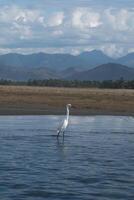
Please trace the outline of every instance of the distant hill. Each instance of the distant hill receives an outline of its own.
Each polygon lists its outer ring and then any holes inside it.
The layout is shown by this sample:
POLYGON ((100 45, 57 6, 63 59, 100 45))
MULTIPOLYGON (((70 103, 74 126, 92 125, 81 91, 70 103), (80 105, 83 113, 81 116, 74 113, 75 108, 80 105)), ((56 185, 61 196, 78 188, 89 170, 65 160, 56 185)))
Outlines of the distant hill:
POLYGON ((69 79, 76 80, 94 80, 98 81, 109 80, 120 80, 118 79, 123 78, 125 80, 133 80, 134 78, 134 69, 130 68, 120 64, 110 63, 106 64, 104 64, 97 67, 93 69, 81 72, 74 73, 73 75, 69 77, 69 79))
POLYGON ((132 67, 134 68, 134 53, 131 53, 118 59, 115 59, 111 58, 103 53, 102 51, 98 50, 94 50, 89 52, 84 52, 79 55, 76 56, 68 54, 53 54, 41 53, 37 53, 25 55, 15 53, 11 53, 3 55, 0 55, 0 66, 1 64, 5 65, 20 68, 33 68, 38 68, 42 67, 51 69, 56 70, 64 70, 68 68, 74 68, 80 70, 90 69, 95 67, 99 65, 110 63, 117 63, 132 67))
POLYGON ((52 69, 56 70, 60 70, 65 69, 69 67, 79 67, 83 64, 82 63, 79 59, 72 55, 66 54, 51 54, 41 53, 25 55, 17 54, 10 53, 10 54, 1 55, 0 58, 0 64, 10 65, 10 66, 22 68, 38 68, 43 67, 52 69))
POLYGON ((43 67, 31 69, 25 69, 13 67, 5 65, 0 65, 0 79, 7 79, 21 81, 31 79, 43 80, 44 79, 60 79, 79 80, 95 80, 99 81, 106 80, 117 80, 121 78, 123 78, 125 80, 134 80, 134 69, 132 68, 127 67, 123 65, 119 64, 111 63, 107 63, 109 64, 104 64, 89 70, 81 71, 78 70, 74 68, 70 68, 60 71, 56 71, 46 68, 43 67))
POLYGON ((132 67, 134 68, 134 53, 131 53, 127 54, 127 55, 122 57, 118 59, 117 58, 117 63, 119 63, 127 66, 132 67))
POLYGON ((0 79, 15 80, 20 81, 24 81, 30 79, 57 79, 61 77, 57 74, 58 73, 54 71, 46 68, 30 69, 26 69, 14 67, 6 65, 1 64, 0 67, 0 79))
POLYGON ((77 68, 82 70, 83 69, 89 69, 94 67, 98 65, 113 61, 113 59, 107 56, 100 51, 94 50, 95 51, 88 52, 84 52, 77 56, 75 56, 68 54, 54 54, 38 53, 34 54, 24 55, 13 53, 11 53, 3 55, 0 56, 0 64, 2 64, 15 67, 24 68, 38 68, 43 67, 56 70, 63 70, 69 68, 77 68))
POLYGON ((90 52, 84 52, 77 56, 77 57, 85 63, 85 67, 89 69, 89 68, 93 67, 92 68, 102 64, 111 63, 109 62, 114 62, 114 59, 111 58, 104 54, 102 51, 98 50, 94 50, 90 52))
POLYGON ((94 80, 107 80, 111 79, 113 80, 118 79, 122 77, 127 80, 134 79, 133 73, 134 65, 134 53, 131 53, 121 58, 115 60, 109 57, 102 52, 97 50, 94 50, 90 52, 84 52, 79 55, 75 56, 68 54, 54 54, 38 53, 26 55, 19 54, 15 53, 11 53, 3 55, 0 55, 0 78, 6 79, 17 80, 40 79, 51 79, 49 78, 56 79, 71 79, 89 80, 87 79, 94 80))
POLYGON ((59 72, 60 77, 63 79, 65 78, 66 79, 73 75, 74 74, 78 72, 80 72, 80 70, 76 68, 75 68, 71 67, 73 68, 68 68, 59 72))

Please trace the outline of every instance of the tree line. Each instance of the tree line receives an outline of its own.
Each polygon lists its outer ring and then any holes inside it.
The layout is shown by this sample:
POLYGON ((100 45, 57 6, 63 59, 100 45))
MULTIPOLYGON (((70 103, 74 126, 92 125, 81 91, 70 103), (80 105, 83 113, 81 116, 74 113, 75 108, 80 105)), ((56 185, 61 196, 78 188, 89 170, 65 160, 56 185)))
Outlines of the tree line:
POLYGON ((58 87, 68 87, 80 88, 78 87, 85 88, 103 88, 120 89, 134 89, 134 80, 127 81, 121 78, 120 80, 116 80, 96 81, 88 81, 70 80, 61 80, 55 79, 37 80, 19 81, 6 80, 2 79, 0 81, 0 85, 22 85, 31 86, 35 86, 58 87))

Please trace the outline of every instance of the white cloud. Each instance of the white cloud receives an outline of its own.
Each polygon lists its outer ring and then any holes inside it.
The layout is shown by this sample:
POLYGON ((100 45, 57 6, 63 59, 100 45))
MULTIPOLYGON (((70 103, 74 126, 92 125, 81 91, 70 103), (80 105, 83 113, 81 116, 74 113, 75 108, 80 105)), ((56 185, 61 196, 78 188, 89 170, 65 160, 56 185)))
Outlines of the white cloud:
POLYGON ((78 9, 74 10, 72 18, 72 25, 77 28, 83 29, 88 28, 95 28, 101 25, 102 22, 100 20, 100 14, 96 12, 94 12, 90 9, 84 8, 76 8, 78 9))
POLYGON ((123 47, 115 44, 107 44, 109 45, 105 44, 104 46, 103 44, 100 48, 104 53, 112 57, 116 57, 114 58, 121 56, 122 55, 126 55, 124 54, 128 52, 124 52, 124 49, 122 48, 123 47))
POLYGON ((131 29, 132 27, 131 28, 130 23, 131 25, 133 24, 134 26, 134 22, 132 22, 134 15, 134 13, 133 13, 130 11, 126 9, 117 10, 115 9, 106 9, 105 11, 105 15, 104 15, 106 19, 110 24, 112 26, 113 30, 118 31, 126 31, 131 29))
POLYGON ((45 20, 43 16, 40 16, 38 19, 39 23, 43 25, 45 25, 45 20))
POLYGON ((7 23, 11 22, 22 23, 26 24, 25 23, 33 22, 32 23, 36 21, 40 16, 39 12, 36 10, 24 9, 17 6, 13 6, 9 7, 10 6, 5 6, 0 9, 0 21, 3 22, 7 23))
POLYGON ((52 32, 52 35, 55 36, 59 36, 63 35, 63 31, 61 30, 56 30, 52 32))
MULTIPOLYGON (((65 9, 53 7, 52 3, 50 8, 48 10, 40 7, 34 7, 29 8, 27 7, 14 5, 10 6, 0 6, 0 43, 2 51, 4 51, 4 45, 9 51, 10 47, 12 52, 16 47, 16 51, 20 51, 18 47, 22 48, 26 52, 37 51, 37 49, 41 49, 44 51, 48 50, 48 52, 62 52, 76 54, 80 52, 85 50, 100 49, 109 55, 116 56, 132 51, 134 42, 134 37, 133 39, 134 31, 134 11, 133 6, 131 9, 124 7, 119 8, 109 7, 106 8, 90 6, 89 5, 86 7, 78 5, 78 7, 73 5, 70 10, 69 7, 65 9), (27 46, 27 50, 22 47, 27 46)), ((83 4, 81 0, 81 4, 83 4)))
POLYGON ((27 25, 23 25, 22 23, 22 25, 15 23, 13 23, 13 26, 11 28, 12 33, 17 35, 16 36, 18 35, 19 38, 22 39, 28 39, 32 37, 32 32, 31 27, 27 25))
POLYGON ((28 39, 32 37, 32 28, 33 24, 36 24, 40 19, 40 15, 39 11, 35 10, 23 9, 19 7, 15 6, 10 6, 12 7, 6 6, 0 8, 0 23, 2 23, 5 28, 5 37, 11 38, 10 39, 10 40, 15 38, 22 39, 28 39))
POLYGON ((33 23, 37 21, 38 21, 39 17, 40 17, 39 13, 35 10, 30 11, 32 10, 21 10, 19 11, 18 9, 19 12, 16 16, 15 18, 16 22, 21 23, 25 23, 23 24, 28 23, 33 23))
POLYGON ((64 12, 59 12, 52 14, 48 19, 48 23, 47 21, 48 26, 52 27, 57 26, 58 26, 62 25, 64 18, 64 12))

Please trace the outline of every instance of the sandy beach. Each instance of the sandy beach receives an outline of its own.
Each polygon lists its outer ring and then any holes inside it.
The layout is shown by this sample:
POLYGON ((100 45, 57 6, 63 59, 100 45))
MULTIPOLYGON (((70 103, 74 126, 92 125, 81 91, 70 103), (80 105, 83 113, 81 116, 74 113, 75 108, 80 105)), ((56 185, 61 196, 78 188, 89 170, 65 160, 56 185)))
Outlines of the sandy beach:
POLYGON ((117 90, 109 89, 105 89, 71 88, 59 88, 45 87, 11 86, 0 86, 0 115, 50 115, 54 114, 59 115, 65 113, 65 106, 68 102, 72 104, 71 114, 74 115, 129 115, 134 116, 134 90, 116 89, 117 90))

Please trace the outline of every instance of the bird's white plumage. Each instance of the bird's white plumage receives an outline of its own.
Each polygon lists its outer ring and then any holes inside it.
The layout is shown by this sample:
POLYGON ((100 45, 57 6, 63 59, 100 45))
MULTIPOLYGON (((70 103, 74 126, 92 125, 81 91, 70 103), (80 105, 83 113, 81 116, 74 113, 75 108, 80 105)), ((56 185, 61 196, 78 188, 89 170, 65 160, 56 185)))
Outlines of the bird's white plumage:
POLYGON ((60 127, 58 128, 57 132, 58 136, 57 134, 58 137, 60 133, 63 133, 63 135, 68 125, 69 119, 69 107, 71 107, 71 104, 67 104, 66 107, 67 110, 66 117, 60 127))

